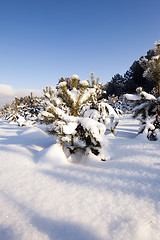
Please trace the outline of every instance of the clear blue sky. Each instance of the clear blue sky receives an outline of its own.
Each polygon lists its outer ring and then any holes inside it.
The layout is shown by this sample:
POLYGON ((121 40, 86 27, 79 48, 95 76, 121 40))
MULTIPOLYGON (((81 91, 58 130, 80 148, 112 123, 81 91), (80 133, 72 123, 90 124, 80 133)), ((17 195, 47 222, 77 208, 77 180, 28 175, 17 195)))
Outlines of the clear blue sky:
POLYGON ((145 55, 148 50, 154 47, 154 42, 160 40, 160 1, 136 0, 38 0, 0 0, 0 83, 10 85, 15 88, 31 88, 42 89, 48 85, 55 85, 61 77, 68 77, 74 74, 79 75, 81 80, 89 78, 90 72, 94 72, 96 77, 100 77, 101 82, 104 83, 111 80, 112 76, 117 73, 124 74, 129 68, 134 60, 138 60, 140 56, 145 55))

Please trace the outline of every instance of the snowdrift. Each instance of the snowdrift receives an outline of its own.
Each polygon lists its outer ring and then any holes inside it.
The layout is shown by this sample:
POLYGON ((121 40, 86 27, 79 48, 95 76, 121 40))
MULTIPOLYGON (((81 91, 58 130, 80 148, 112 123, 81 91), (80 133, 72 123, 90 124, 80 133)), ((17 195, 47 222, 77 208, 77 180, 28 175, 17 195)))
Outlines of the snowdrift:
POLYGON ((7 240, 83 240, 117 240, 121 239, 130 240, 159 240, 160 236, 159 228, 160 224, 160 158, 159 141, 155 142, 151 142, 144 138, 137 138, 138 125, 138 121, 128 118, 122 118, 119 124, 115 135, 111 134, 107 135, 107 151, 109 152, 110 160, 103 162, 89 155, 87 159, 82 159, 77 163, 67 160, 65 155, 60 145, 56 144, 54 138, 47 135, 43 128, 39 126, 24 128, 8 123, 4 121, 0 121, 0 226, 0 239, 7 240))

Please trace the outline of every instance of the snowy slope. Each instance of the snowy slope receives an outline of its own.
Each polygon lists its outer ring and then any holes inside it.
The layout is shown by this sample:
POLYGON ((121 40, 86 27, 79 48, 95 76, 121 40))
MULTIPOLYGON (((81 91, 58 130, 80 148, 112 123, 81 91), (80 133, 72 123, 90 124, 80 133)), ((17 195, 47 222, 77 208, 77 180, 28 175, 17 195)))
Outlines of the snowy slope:
POLYGON ((74 164, 67 161, 61 147, 55 143, 54 139, 46 134, 40 126, 24 128, 13 125, 1 120, 0 123, 0 239, 7 240, 108 240, 160 240, 160 153, 159 142, 151 142, 142 137, 136 137, 138 122, 127 117, 121 120, 118 126, 116 135, 107 135, 108 140, 107 142, 110 159, 105 162, 97 161, 97 159, 84 159, 78 164, 74 164))

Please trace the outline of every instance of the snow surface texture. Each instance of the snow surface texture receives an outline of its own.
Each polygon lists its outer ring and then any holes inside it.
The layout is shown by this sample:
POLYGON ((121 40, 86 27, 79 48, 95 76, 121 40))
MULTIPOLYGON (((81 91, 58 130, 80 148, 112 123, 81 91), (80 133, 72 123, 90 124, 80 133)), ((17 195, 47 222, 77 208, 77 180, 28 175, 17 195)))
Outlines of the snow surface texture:
POLYGON ((115 136, 111 134, 107 135, 107 141, 110 158, 107 162, 100 162, 96 157, 92 159, 89 157, 80 162, 75 164, 68 161, 59 145, 55 143, 53 137, 47 135, 42 126, 39 125, 23 128, 13 124, 9 124, 5 121, 0 121, 0 235, 0 239, 7 240, 100 240, 160 240, 160 154, 159 141, 153 142, 148 141, 143 135, 136 136, 138 127, 138 121, 128 118, 121 119, 117 128, 117 132, 115 136))

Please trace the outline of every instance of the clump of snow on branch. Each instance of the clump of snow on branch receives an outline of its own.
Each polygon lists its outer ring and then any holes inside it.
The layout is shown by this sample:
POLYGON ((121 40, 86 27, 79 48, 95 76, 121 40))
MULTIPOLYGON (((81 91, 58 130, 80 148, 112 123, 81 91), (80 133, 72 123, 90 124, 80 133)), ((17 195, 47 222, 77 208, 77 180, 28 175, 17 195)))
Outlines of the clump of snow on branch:
POLYGON ((74 74, 74 76, 73 74, 71 78, 73 79, 77 79, 78 81, 79 77, 77 74, 74 74))

